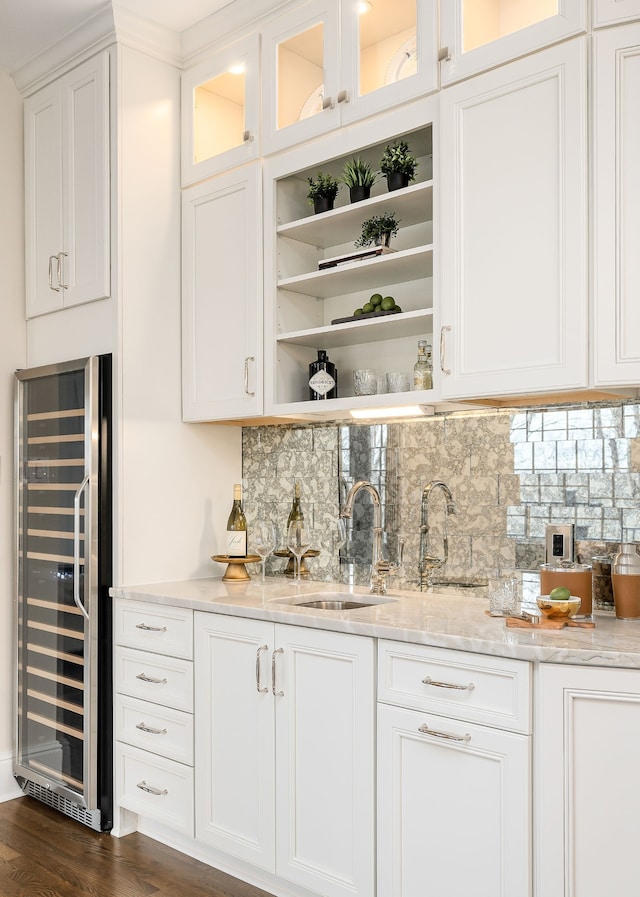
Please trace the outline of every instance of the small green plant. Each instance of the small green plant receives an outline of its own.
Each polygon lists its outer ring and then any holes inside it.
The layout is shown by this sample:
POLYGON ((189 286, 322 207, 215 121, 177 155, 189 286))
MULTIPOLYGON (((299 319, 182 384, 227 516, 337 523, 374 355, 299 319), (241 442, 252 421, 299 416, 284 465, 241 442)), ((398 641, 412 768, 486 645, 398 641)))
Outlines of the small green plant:
POLYGON ((372 187, 375 183, 378 177, 378 172, 374 170, 371 164, 362 160, 360 157, 356 157, 345 164, 342 177, 342 181, 350 188, 357 187, 372 187))
POLYGON ((361 235, 355 243, 356 247, 365 247, 377 242, 383 241, 387 243, 391 236, 395 236, 398 232, 399 226, 399 222, 394 213, 389 213, 373 216, 362 223, 361 235))
POLYGON ((416 157, 412 154, 406 141, 399 140, 394 143, 387 145, 381 158, 380 167, 381 172, 386 176, 393 173, 397 173, 404 174, 410 180, 415 179, 415 174, 418 164, 416 157))
POLYGON ((309 203, 313 205, 316 199, 321 198, 335 199, 339 189, 339 183, 338 179, 329 174, 318 171, 315 179, 309 177, 307 178, 309 185, 308 197, 309 203))

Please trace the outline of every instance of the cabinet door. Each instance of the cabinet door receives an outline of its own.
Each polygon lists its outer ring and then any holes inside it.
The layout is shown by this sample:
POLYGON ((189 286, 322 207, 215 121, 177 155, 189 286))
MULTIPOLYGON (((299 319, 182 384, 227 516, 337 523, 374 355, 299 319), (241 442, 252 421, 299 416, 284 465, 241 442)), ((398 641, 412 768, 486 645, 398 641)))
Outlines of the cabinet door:
POLYGON ((259 128, 259 37, 256 33, 217 53, 213 57, 189 69, 182 77, 182 182, 184 186, 256 158, 260 151, 259 128))
POLYGON ((441 108, 442 157, 441 252, 441 385, 443 397, 513 395, 583 387, 587 383, 586 160, 586 42, 579 38, 442 91, 441 108))
POLYGON ((594 28, 629 21, 640 18, 640 0, 594 0, 593 24, 594 28))
POLYGON ((594 380, 596 385, 634 385, 640 382, 640 261, 637 254, 640 241, 640 205, 630 198, 640 196, 640 173, 637 162, 640 157, 640 122, 637 115, 640 104, 640 24, 601 31, 595 35, 594 79, 595 117, 594 127, 595 187, 593 223, 595 245, 594 284, 594 380))
POLYGON ((276 654, 275 696, 276 708, 276 811, 277 817, 276 866, 278 875, 328 897, 370 897, 374 892, 374 669, 372 640, 344 634, 276 625, 276 644, 283 654, 276 654))
POLYGON ((441 24, 441 79, 443 85, 468 77, 572 36, 586 31, 587 13, 586 0, 518 0, 485 0, 481 4, 474 0, 448 0, 440 4, 441 24))
POLYGON ((535 765, 539 785, 535 798, 536 881, 538 897, 599 897, 607 893, 622 897, 636 897, 638 889, 637 846, 637 821, 640 802, 640 766, 637 761, 640 741, 640 671, 577 667, 540 663, 537 693, 541 696, 536 717, 537 747, 535 765))
POLYGON ((183 290, 182 303, 183 325, 183 417, 186 421, 230 419, 259 414, 262 409, 262 316, 260 168, 257 162, 189 189, 183 193, 183 290))
POLYGON ((273 698, 270 686, 269 663, 273 641, 273 623, 195 612, 195 692, 196 744, 195 748, 196 786, 196 839, 263 868, 274 871, 274 729, 273 698))
POLYGON ((531 893, 530 818, 531 808, 530 737, 395 707, 378 704, 378 894, 388 897, 457 897, 467 893, 479 897, 528 897, 531 893))

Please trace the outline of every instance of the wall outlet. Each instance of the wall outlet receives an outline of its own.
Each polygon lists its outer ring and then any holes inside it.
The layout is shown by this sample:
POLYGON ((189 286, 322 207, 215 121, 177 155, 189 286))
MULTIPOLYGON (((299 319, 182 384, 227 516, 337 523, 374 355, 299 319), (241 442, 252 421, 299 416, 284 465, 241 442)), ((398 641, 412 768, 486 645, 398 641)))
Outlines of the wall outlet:
POLYGON ((574 524, 569 524, 565 525, 547 525, 545 529, 546 549, 546 564, 558 564, 564 561, 569 561, 573 562, 575 558, 574 535, 574 524))

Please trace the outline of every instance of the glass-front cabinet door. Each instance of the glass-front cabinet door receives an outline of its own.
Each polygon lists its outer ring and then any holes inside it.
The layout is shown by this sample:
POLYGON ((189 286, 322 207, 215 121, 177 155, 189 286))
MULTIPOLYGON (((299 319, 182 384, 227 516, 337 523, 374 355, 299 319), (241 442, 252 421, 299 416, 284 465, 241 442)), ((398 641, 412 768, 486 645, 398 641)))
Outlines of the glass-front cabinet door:
POLYGON ((259 36, 253 35, 221 51, 211 58, 187 70, 182 79, 182 185, 188 185, 257 157, 260 151, 259 128, 259 36))
POLYGON ((448 0, 441 4, 441 39, 440 43, 441 79, 443 85, 459 80, 531 52, 586 30, 586 0, 481 0, 448 0))

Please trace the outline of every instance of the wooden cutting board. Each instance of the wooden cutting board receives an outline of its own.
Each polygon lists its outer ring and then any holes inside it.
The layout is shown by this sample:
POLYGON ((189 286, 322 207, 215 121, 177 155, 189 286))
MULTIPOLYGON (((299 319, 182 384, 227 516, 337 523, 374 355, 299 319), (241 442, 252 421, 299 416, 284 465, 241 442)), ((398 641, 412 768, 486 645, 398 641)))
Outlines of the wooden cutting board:
POLYGON ((505 625, 510 628, 516 628, 536 630, 540 629, 551 630, 557 630, 565 628, 572 628, 595 629, 595 623, 590 621, 579 621, 570 619, 562 620, 556 620, 545 618, 540 618, 539 622, 533 622, 517 617, 505 617, 505 625))

